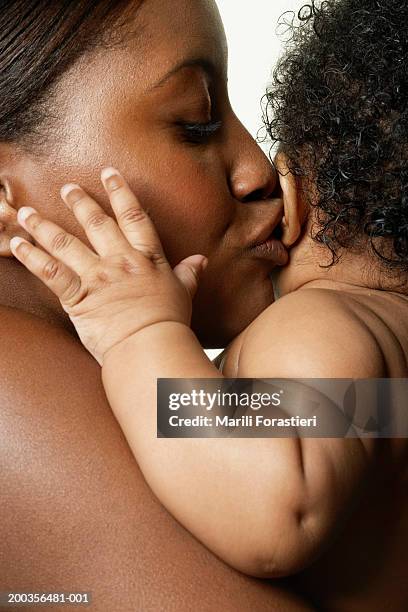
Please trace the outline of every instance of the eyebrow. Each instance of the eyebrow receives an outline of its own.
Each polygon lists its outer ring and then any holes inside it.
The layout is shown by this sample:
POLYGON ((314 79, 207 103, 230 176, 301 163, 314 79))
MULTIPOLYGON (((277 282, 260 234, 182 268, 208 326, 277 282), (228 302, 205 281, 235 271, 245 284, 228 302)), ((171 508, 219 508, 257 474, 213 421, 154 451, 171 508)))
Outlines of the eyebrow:
POLYGON ((215 65, 210 59, 202 57, 184 60, 182 61, 174 67, 163 77, 154 85, 149 89, 152 90, 162 87, 167 81, 184 68, 193 67, 201 68, 210 78, 214 78, 217 72, 217 69, 215 65))

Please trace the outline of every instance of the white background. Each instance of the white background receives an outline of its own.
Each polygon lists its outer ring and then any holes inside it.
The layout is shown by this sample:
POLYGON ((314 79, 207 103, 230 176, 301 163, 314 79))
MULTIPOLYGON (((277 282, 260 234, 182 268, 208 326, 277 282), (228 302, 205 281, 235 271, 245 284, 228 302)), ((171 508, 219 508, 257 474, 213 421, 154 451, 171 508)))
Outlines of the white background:
MULTIPOLYGON (((278 35, 277 28, 280 16, 287 11, 296 11, 307 2, 303 0, 216 0, 223 20, 229 46, 229 90, 232 105, 237 115, 252 135, 256 137, 258 131, 262 126, 262 116, 260 106, 260 101, 266 89, 273 68, 281 52, 284 39, 278 35)), ((206 353, 213 359, 220 351, 213 350, 206 353)), ((269 148, 265 143, 265 151, 269 148)))
POLYGON ((300 7, 307 3, 307 0, 216 0, 222 17, 229 45, 229 88, 232 105, 237 115, 254 137, 262 124, 260 105, 260 100, 264 93, 273 68, 279 56, 284 39, 276 33, 279 19, 286 11, 298 11, 300 7))

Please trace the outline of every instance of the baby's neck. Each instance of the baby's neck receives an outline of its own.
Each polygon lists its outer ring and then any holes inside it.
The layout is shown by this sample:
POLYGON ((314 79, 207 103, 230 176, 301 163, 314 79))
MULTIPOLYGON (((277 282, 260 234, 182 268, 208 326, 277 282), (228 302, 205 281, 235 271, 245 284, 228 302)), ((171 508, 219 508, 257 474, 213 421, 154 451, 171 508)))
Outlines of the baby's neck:
POLYGON ((397 293, 403 296, 408 296, 408 288, 407 283, 403 286, 388 274, 377 267, 375 260, 370 259, 366 253, 358 254, 344 253, 340 261, 332 266, 327 267, 331 260, 330 250, 317 244, 309 237, 304 237, 300 243, 290 251, 290 263, 284 268, 277 269, 273 277, 276 298, 282 296, 302 288, 316 287, 337 289, 344 291, 384 291, 397 293))

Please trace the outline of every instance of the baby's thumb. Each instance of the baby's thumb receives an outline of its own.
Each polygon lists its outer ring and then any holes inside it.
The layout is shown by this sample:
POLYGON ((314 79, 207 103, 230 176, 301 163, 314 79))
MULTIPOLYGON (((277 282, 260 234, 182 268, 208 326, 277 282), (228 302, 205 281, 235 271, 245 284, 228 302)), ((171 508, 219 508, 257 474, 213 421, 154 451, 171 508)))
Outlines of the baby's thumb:
POLYGON ((180 281, 188 290, 192 299, 193 299, 197 289, 200 275, 206 268, 208 261, 206 257, 201 255, 194 255, 185 259, 176 266, 173 271, 180 281))

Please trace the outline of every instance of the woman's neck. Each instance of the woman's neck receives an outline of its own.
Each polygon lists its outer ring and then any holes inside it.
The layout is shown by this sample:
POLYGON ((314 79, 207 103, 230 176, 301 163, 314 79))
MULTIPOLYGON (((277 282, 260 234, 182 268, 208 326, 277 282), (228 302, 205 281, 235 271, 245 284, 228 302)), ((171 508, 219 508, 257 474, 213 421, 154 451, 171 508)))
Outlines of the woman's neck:
POLYGON ((58 299, 52 293, 47 287, 23 267, 20 263, 13 259, 3 258, 0 261, 0 306, 5 306, 21 310, 30 314, 46 320, 54 326, 63 328, 71 334, 76 335, 75 329, 66 313, 63 310, 58 299))

